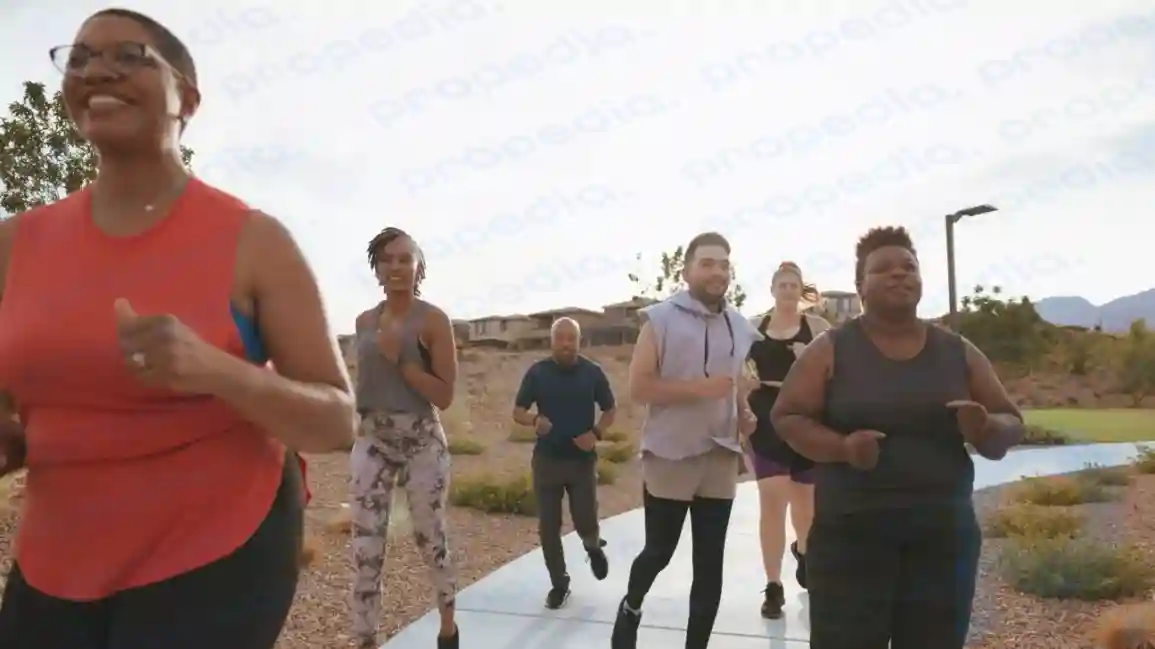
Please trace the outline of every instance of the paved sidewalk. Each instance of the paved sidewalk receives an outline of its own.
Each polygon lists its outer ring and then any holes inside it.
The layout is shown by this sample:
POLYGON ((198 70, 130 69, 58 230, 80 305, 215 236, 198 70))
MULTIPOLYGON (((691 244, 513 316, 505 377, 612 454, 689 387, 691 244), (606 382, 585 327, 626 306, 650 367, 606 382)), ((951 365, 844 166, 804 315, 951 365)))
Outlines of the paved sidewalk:
MULTIPOLYGON (((540 552, 534 550, 465 589, 458 598, 459 618, 463 646, 490 649, 608 649, 611 624, 624 591, 630 563, 643 544, 642 510, 633 510, 602 522, 611 566, 610 577, 598 583, 589 573, 579 539, 572 533, 564 539, 573 582, 570 602, 560 611, 547 611, 543 605, 548 583, 540 552)), ((785 618, 773 622, 762 619, 759 612, 764 578, 758 542, 758 504, 755 484, 743 483, 736 501, 727 544, 724 594, 710 649, 803 649, 808 646, 809 628, 806 593, 793 582, 794 562, 787 552, 783 566, 787 604, 785 618)), ((1032 449, 1013 452, 1000 463, 976 459, 976 488, 993 486, 1031 475, 1051 475, 1080 469, 1087 463, 1119 466, 1135 454, 1136 444, 1113 444, 1032 449)), ((691 574, 689 524, 670 566, 660 576, 645 603, 638 649, 672 649, 683 645, 691 574)), ((427 649, 434 646, 438 626, 435 612, 416 621, 385 644, 383 649, 427 649)))

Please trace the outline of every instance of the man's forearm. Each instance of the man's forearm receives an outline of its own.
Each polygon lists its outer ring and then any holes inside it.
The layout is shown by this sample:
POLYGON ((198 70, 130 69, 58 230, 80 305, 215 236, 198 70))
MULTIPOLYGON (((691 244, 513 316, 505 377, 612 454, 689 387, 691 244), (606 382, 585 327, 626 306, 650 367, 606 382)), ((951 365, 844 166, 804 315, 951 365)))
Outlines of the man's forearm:
POLYGON ((992 460, 1000 460, 1005 457, 1008 451, 1022 442, 1025 432, 1025 423, 1015 415, 1007 413, 996 413, 988 415, 987 430, 980 443, 975 445, 975 449, 982 457, 992 460))
POLYGON ((781 439, 803 456, 815 462, 830 463, 845 461, 844 446, 845 437, 812 419, 802 415, 786 415, 772 418, 774 429, 781 439))
POLYGON ((537 415, 528 411, 528 409, 522 408, 518 408, 514 410, 513 419, 517 424, 524 426, 534 426, 536 423, 537 415))

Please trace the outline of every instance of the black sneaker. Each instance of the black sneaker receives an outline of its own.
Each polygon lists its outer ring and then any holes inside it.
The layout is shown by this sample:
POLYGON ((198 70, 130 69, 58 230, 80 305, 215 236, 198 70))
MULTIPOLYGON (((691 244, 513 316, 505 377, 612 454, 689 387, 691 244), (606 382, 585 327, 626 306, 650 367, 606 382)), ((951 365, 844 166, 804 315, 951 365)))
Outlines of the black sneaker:
POLYGON ((620 604, 611 636, 611 649, 637 649, 637 636, 641 618, 641 612, 629 610, 624 597, 620 604))
POLYGON ((459 630, 456 626, 452 635, 450 636, 438 636, 437 643, 438 649, 459 649, 459 630))
POLYGON ((608 559, 603 549, 606 545, 606 540, 599 540, 599 545, 595 548, 586 548, 589 563, 593 574, 597 580, 603 580, 607 577, 609 568, 608 559))
POLYGON ((552 588, 547 595, 545 603, 546 608, 552 610, 557 610, 565 606, 571 593, 567 583, 552 588))
POLYGON ((783 615, 783 607, 785 604, 783 587, 780 583, 772 582, 767 584, 764 594, 765 596, 761 611, 762 616, 767 619, 780 619, 783 615))
POLYGON ((791 553, 795 560, 797 565, 795 574, 798 585, 803 589, 807 589, 806 566, 805 559, 805 555, 799 552, 797 542, 793 542, 790 546, 791 553))

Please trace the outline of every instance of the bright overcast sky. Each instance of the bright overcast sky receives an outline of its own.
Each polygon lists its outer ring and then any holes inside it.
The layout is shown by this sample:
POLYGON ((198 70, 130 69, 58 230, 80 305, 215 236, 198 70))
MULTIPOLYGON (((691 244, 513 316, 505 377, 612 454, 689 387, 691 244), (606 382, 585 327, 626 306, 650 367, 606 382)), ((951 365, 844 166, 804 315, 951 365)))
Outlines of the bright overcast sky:
MULTIPOLYGON (((200 176, 284 219, 316 267, 337 330, 350 330, 355 313, 376 302, 377 289, 364 259, 365 242, 385 225, 405 227, 424 245, 430 266, 425 295, 458 318, 567 305, 596 306, 628 297, 639 251, 651 276, 657 254, 709 229, 729 236, 751 311, 768 305, 770 274, 782 259, 795 260, 821 289, 852 289, 854 239, 874 224, 902 224, 914 230, 927 284, 924 314, 946 311, 944 214, 977 203, 994 202, 1002 211, 960 224, 957 233, 959 287, 984 283, 1031 295, 1080 294, 1096 302, 1150 288, 1155 182, 1155 1, 1070 0, 1010 3, 991 0, 644 2, 553 0, 450 1, 284 0, 263 4, 142 0, 129 6, 155 17, 188 42, 199 67, 204 102, 187 135, 200 176)), ((0 9, 0 100, 17 100, 23 80, 59 83, 46 49, 71 40, 81 20, 107 4, 93 0, 5 0, 0 9)))

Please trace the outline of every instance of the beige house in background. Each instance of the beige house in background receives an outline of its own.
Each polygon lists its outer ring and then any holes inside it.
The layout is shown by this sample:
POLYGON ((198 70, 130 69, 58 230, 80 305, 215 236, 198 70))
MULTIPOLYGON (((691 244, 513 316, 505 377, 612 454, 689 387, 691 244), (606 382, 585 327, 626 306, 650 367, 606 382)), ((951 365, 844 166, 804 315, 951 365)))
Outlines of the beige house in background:
POLYGON ((862 304, 859 296, 856 292, 838 291, 822 291, 823 304, 818 308, 832 324, 839 324, 862 313, 862 304))
MULTIPOLYGON (((831 290, 821 292, 822 304, 809 308, 808 312, 821 316, 834 325, 840 324, 862 313, 861 301, 857 293, 844 291, 831 290)), ((763 312, 752 317, 751 321, 757 324, 769 312, 763 312)))
POLYGON ((629 300, 606 305, 600 310, 572 306, 536 312, 525 315, 489 316, 468 321, 469 333, 467 343, 471 345, 502 347, 516 349, 532 349, 549 347, 550 328, 557 319, 567 317, 577 321, 583 332, 583 346, 630 344, 636 341, 640 325, 639 310, 658 301, 649 298, 635 297, 629 300))
POLYGON ((533 322, 528 316, 517 314, 512 315, 497 315, 468 320, 468 338, 466 342, 471 345, 504 347, 513 346, 530 330, 533 322))

